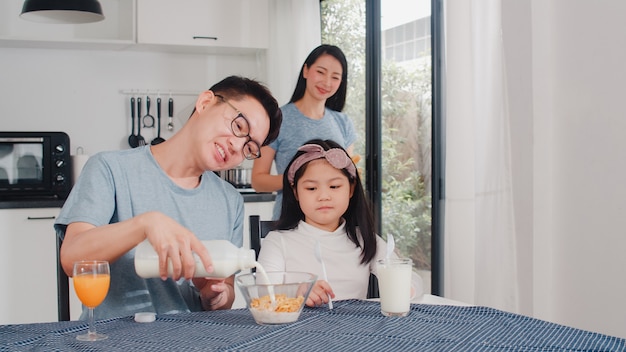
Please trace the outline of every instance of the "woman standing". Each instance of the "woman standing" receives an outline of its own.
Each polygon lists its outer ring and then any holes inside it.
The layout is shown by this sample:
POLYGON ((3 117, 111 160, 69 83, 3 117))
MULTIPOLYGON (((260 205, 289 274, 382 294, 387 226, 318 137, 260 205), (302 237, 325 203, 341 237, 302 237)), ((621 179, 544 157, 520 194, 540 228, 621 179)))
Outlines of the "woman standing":
POLYGON ((348 72, 347 61, 341 49, 332 45, 320 45, 311 52, 306 59, 300 71, 295 89, 289 103, 281 107, 283 120, 278 139, 261 149, 261 157, 254 161, 252 176, 252 187, 259 192, 277 192, 272 219, 279 219, 282 201, 282 176, 287 166, 299 147, 309 140, 317 138, 335 140, 352 156, 356 135, 353 124, 346 114, 342 113, 345 104, 348 72), (271 174, 272 164, 275 160, 277 174, 271 174))

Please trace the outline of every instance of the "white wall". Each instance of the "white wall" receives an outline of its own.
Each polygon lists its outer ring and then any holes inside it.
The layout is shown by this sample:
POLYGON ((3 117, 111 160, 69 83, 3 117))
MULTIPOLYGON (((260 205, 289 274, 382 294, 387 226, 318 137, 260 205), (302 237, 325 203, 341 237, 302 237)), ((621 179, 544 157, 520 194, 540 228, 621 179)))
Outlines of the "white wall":
POLYGON ((537 0, 532 2, 534 38, 546 45, 532 46, 536 52, 533 89, 541 90, 544 82, 550 89, 549 95, 535 95, 536 105, 548 107, 535 112, 533 121, 550 120, 549 134, 540 135, 536 147, 549 147, 551 170, 535 169, 535 182, 538 188, 551 189, 550 198, 543 202, 535 202, 535 208, 551 215, 551 225, 535 233, 535 238, 540 241, 551 240, 552 254, 539 259, 535 264, 549 267, 552 263, 551 274, 552 287, 546 289, 552 306, 548 315, 561 322, 588 329, 626 337, 626 279, 623 274, 626 263, 626 188, 622 185, 626 177, 626 119, 624 115, 624 83, 626 79, 626 21, 622 18, 626 12, 626 2, 619 0, 553 0, 546 2, 537 0))
POLYGON ((271 15, 270 26, 270 43, 267 55, 268 67, 268 82, 276 99, 281 106, 287 103, 290 99, 295 87, 300 69, 309 53, 316 47, 321 44, 321 35, 319 5, 319 0, 271 0, 269 11, 271 15))
MULTIPOLYGON (((502 0, 503 36, 506 60, 512 135, 512 160, 521 291, 520 308, 522 313, 566 325, 626 338, 626 279, 624 273, 626 264, 626 188, 622 185, 626 179, 626 119, 624 115, 626 60, 626 3, 622 0, 502 0)), ((448 115, 461 115, 471 94, 461 94, 467 73, 451 66, 446 74, 458 84, 448 97, 448 115)), ((459 61, 464 52, 471 52, 463 33, 456 32, 457 37, 447 37, 447 56, 459 61)), ((468 4, 449 1, 447 21, 465 21, 458 11, 468 4)), ((446 269, 453 274, 463 273, 463 266, 471 265, 473 258, 453 258, 458 267, 446 269)), ((449 229, 457 232, 473 226, 473 213, 449 229)), ((457 253, 463 253, 458 248, 473 243, 445 243, 457 253)), ((454 299, 463 292, 446 292, 446 296, 454 299)), ((473 283, 467 281, 465 288, 471 291, 473 283)), ((455 136, 447 135, 447 141, 451 144, 455 136)), ((467 147, 463 144, 447 148, 467 147)))
MULTIPOLYGON (((2 131, 18 130, 66 131, 70 136, 73 155, 77 146, 82 146, 87 154, 93 154, 99 151, 129 148, 127 141, 131 126, 129 96, 121 92, 130 89, 152 90, 151 114, 156 117, 156 90, 160 90, 162 97, 162 137, 167 138, 171 135, 165 127, 167 122, 167 101, 169 90, 186 94, 173 96, 175 103, 175 125, 178 129, 188 118, 197 94, 228 75, 237 74, 264 81, 266 76, 266 64, 264 55, 233 55, 229 56, 167 53, 137 51, 73 50, 0 48, 0 113, 2 117, 2 131)), ((141 130, 148 143, 156 134, 156 128, 141 130)), ((144 95, 142 113, 146 113, 144 95)))

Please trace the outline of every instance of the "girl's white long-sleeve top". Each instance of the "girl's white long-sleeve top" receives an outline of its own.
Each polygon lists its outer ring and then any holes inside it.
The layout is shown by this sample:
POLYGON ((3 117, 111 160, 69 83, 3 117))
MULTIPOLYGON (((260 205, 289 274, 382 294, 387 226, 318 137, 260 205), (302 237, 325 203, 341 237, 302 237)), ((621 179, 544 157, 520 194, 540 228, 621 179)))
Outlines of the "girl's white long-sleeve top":
POLYGON ((313 273, 318 276, 318 280, 323 279, 322 267, 315 256, 315 248, 316 240, 320 242, 322 258, 325 264, 329 283, 334 291, 336 300, 347 299, 366 299, 370 273, 376 274, 376 260, 384 258, 386 254, 386 242, 377 236, 377 250, 376 257, 368 264, 361 264, 361 249, 350 241, 345 230, 345 220, 335 232, 327 232, 301 221, 296 229, 287 231, 272 231, 263 239, 258 261, 266 271, 300 271, 313 273))

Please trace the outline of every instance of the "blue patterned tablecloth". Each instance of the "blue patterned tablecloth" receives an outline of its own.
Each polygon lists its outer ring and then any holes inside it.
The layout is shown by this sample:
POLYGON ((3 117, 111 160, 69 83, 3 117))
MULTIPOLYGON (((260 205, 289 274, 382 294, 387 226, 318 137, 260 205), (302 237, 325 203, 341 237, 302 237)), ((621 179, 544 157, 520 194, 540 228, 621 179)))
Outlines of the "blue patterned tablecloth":
POLYGON ((96 342, 78 342, 74 336, 87 331, 87 323, 80 321, 0 326, 0 351, 189 351, 464 351, 626 351, 624 339, 586 331, 485 307, 471 307, 413 304, 409 315, 403 318, 382 316, 377 302, 352 300, 334 302, 334 309, 320 308, 306 308, 297 322, 289 324, 270 326, 257 325, 246 309, 212 312, 203 312, 157 316, 156 321, 151 323, 136 323, 131 316, 96 322, 96 331, 110 335, 108 339, 96 342))

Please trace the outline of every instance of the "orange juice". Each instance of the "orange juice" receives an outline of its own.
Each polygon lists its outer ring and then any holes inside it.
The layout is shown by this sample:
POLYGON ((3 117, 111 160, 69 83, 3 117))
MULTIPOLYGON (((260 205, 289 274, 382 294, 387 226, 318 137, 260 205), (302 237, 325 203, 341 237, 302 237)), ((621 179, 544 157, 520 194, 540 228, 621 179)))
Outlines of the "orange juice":
POLYGON ((74 276, 73 281, 75 290, 78 297, 85 306, 93 308, 99 305, 105 298, 108 292, 110 281, 110 275, 106 274, 93 274, 89 273, 74 276))

